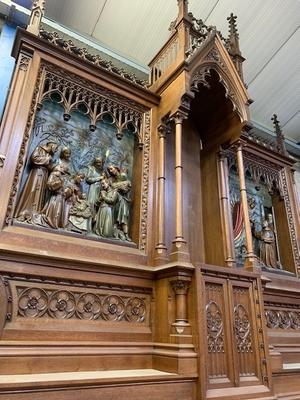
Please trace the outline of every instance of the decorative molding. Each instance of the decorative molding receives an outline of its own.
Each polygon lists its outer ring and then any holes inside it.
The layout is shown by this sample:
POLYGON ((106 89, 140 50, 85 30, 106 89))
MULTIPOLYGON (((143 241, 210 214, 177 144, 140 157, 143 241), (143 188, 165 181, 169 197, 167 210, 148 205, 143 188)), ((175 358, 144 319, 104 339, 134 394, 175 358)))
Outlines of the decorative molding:
POLYGON ((128 72, 122 68, 117 67, 110 61, 104 60, 98 55, 92 54, 88 52, 86 48, 82 48, 78 47, 70 40, 65 40, 61 38, 57 32, 48 32, 42 28, 39 33, 39 36, 43 39, 56 46, 100 68, 100 69, 108 71, 140 87, 147 88, 148 82, 138 78, 133 74, 128 72))
POLYGON ((234 327, 236 340, 237 348, 238 353, 248 353, 253 351, 252 348, 251 327, 249 318, 248 313, 244 306, 241 304, 237 304, 234 308, 234 327))
POLYGON ((144 145, 143 150, 144 154, 143 165, 142 181, 141 196, 141 206, 140 239, 140 250, 146 251, 147 244, 148 212, 148 207, 149 185, 150 157, 150 147, 151 125, 151 116, 150 111, 144 114, 143 132, 144 138, 144 145))
POLYGON ((291 203, 290 201, 288 188, 287 181, 286 170, 282 169, 280 172, 281 181, 282 185, 282 194, 284 199, 287 216, 287 220, 288 222, 291 241, 293 253, 293 256, 296 268, 299 270, 300 268, 300 256, 299 252, 297 236, 294 221, 291 203))
POLYGON ((206 306, 207 331, 207 335, 208 351, 210 353, 225 353, 224 346, 225 341, 224 334, 224 328, 222 312, 216 302, 211 300, 206 306))
POLYGON ((14 206, 16 200, 16 196, 20 182, 21 175, 25 164, 25 158, 27 150, 27 146, 30 135, 33 122, 36 110, 42 74, 43 72, 43 68, 40 68, 39 72, 38 72, 30 108, 25 129, 21 146, 19 154, 12 186, 11 188, 9 200, 6 215, 6 222, 7 224, 11 223, 14 206))
POLYGON ((77 319, 90 320, 113 321, 117 322, 122 321, 144 323, 148 311, 144 297, 136 297, 134 294, 130 295, 107 293, 107 291, 81 291, 74 288, 64 288, 60 289, 53 285, 25 286, 17 285, 16 288, 18 299, 18 316, 25 318, 37 318, 66 319, 77 319))

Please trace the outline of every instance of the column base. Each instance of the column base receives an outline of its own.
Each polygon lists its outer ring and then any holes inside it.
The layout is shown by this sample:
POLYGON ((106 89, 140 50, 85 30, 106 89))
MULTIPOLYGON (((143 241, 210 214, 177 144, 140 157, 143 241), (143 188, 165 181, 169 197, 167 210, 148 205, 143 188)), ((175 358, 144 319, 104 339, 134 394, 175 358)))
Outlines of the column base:
POLYGON ((173 240, 172 245, 171 252, 169 257, 171 261, 175 261, 190 262, 190 256, 188 246, 185 240, 181 238, 180 238, 173 240))
POLYGON ((154 262, 154 264, 155 266, 167 264, 169 261, 168 253, 167 252, 167 248, 163 245, 157 245, 155 249, 154 262))
POLYGON ((244 267, 245 269, 253 272, 257 272, 261 271, 260 263, 259 262, 257 256, 253 255, 248 255, 250 256, 246 256, 245 259, 244 267))

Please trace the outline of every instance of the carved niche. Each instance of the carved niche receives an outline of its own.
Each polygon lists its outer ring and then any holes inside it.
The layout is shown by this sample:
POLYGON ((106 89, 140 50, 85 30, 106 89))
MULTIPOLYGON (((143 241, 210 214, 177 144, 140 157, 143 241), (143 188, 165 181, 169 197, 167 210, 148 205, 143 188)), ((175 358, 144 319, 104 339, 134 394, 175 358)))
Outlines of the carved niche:
POLYGON ((17 165, 7 213, 7 222, 66 232, 91 238, 125 242, 130 245, 138 244, 141 250, 145 250, 147 232, 149 160, 150 144, 150 113, 146 108, 113 92, 49 64, 43 64, 39 72, 30 113, 17 165), (139 237, 130 238, 134 227, 134 232, 139 232, 139 237), (136 171, 137 162, 143 166, 140 172, 136 171), (133 207, 140 207, 140 212, 133 212, 133 207), (140 190, 142 199, 134 197, 140 190))

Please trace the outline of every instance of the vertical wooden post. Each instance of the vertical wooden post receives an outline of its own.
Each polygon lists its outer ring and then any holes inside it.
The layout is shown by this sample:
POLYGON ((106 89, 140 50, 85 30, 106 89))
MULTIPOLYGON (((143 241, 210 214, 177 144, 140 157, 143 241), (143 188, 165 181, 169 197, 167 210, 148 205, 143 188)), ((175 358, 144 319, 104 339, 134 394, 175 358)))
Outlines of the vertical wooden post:
POLYGON ((180 335, 180 334, 187 333, 186 329, 190 327, 188 320, 187 298, 189 287, 190 289, 191 280, 189 279, 180 278, 176 277, 170 281, 170 283, 174 291, 175 295, 176 308, 175 317, 175 321, 172 325, 175 329, 176 333, 180 335))
POLYGON ((236 265, 235 259, 234 246, 233 234, 232 219, 229 197, 228 176, 228 167, 226 155, 224 151, 220 151, 218 155, 218 173, 220 202, 222 223, 223 237, 224 246, 225 254, 225 262, 226 266, 231 267, 236 265))
POLYGON ((183 200, 182 177, 183 166, 182 163, 182 130, 183 120, 187 117, 183 112, 177 111, 173 117, 175 124, 175 238, 172 243, 172 250, 169 258, 173 261, 184 261, 189 262, 190 258, 189 253, 186 242, 183 235, 183 200))
POLYGON ((249 215, 248 204, 246 189, 245 176, 243 158, 242 149, 243 145, 240 140, 237 144, 236 153, 238 170, 240 189, 240 194, 243 213, 243 218, 244 222, 245 232, 246 245, 247 251, 245 259, 245 268, 250 268, 256 266, 256 256, 254 255, 253 246, 251 227, 249 215))
POLYGON ((165 155, 166 137, 167 129, 166 125, 162 124, 158 126, 159 147, 159 152, 158 157, 159 161, 158 172, 158 202, 157 209, 158 207, 157 222, 157 244, 155 248, 156 251, 155 260, 156 265, 168 262, 167 249, 165 242, 165 179, 166 181, 165 172, 165 155))
POLYGON ((38 36, 39 34, 40 26, 43 15, 44 17, 45 4, 45 0, 34 0, 32 5, 30 19, 29 18, 29 23, 26 30, 38 36))

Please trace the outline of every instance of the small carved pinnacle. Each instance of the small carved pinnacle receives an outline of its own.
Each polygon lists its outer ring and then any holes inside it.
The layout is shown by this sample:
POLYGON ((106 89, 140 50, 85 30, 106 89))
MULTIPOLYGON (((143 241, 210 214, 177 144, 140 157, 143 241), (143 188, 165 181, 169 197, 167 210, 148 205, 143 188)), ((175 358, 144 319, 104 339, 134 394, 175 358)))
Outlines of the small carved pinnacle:
POLYGON ((276 134, 277 146, 277 151, 281 153, 286 155, 287 153, 285 146, 285 138, 281 128, 280 123, 276 114, 275 113, 271 119, 273 121, 275 134, 276 134))
POLYGON ((229 31, 230 35, 236 35, 234 36, 238 37, 238 33, 236 21, 237 21, 237 16, 234 16, 232 12, 229 17, 227 19, 229 22, 229 31))

